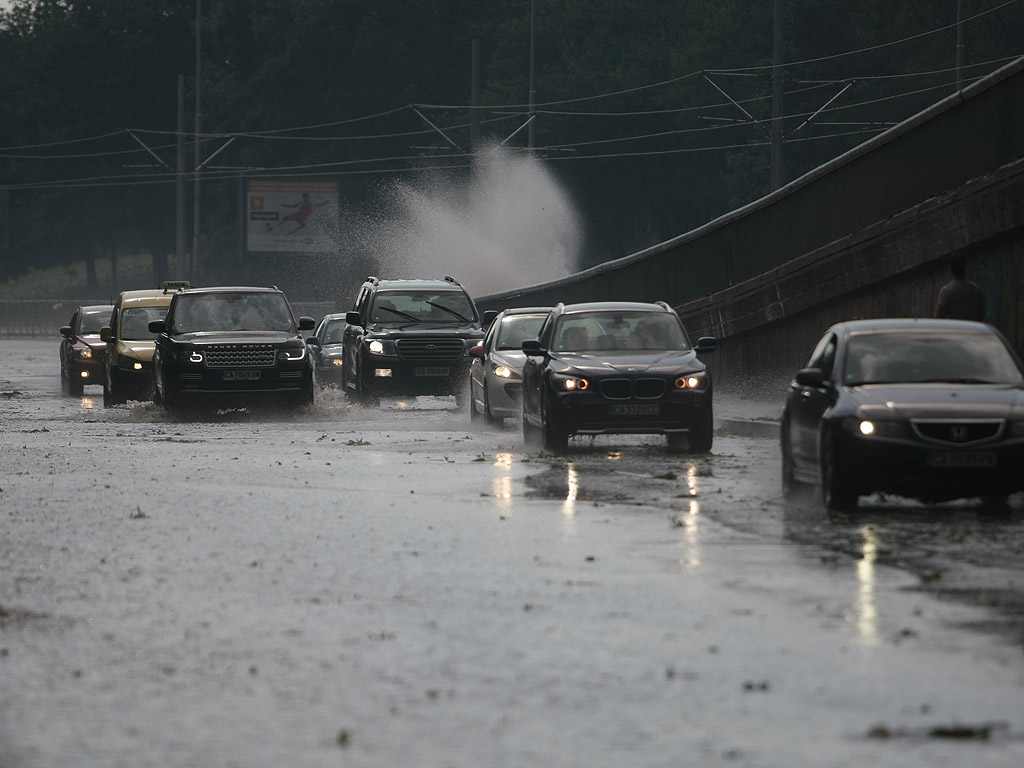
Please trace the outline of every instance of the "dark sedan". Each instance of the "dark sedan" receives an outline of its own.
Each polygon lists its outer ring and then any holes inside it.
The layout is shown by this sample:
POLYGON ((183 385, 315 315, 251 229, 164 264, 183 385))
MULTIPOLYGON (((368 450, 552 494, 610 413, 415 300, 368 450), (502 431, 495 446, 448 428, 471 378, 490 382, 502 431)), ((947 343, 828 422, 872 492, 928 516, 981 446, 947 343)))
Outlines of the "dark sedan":
POLYGON ((678 315, 666 303, 600 302, 556 306, 547 317, 537 340, 524 341, 522 348, 527 357, 523 369, 523 433, 528 444, 540 437, 546 450, 565 451, 568 437, 575 435, 663 433, 672 449, 686 447, 693 452, 710 452, 713 436, 712 380, 698 353, 713 351, 717 345, 714 337, 703 337, 693 346, 678 315))
POLYGON ((824 504, 831 510, 853 510, 862 496, 881 491, 929 502, 981 496, 994 506, 1004 507, 1008 495, 1024 489, 1024 369, 1000 332, 980 322, 921 319, 885 319, 843 322, 828 329, 790 385, 781 425, 782 481, 785 496, 792 498, 801 485, 821 485, 824 504))
POLYGON ((60 329, 62 339, 59 350, 62 392, 74 396, 81 396, 85 384, 103 385, 103 365, 106 354, 106 343, 100 339, 100 329, 109 323, 113 309, 113 305, 90 305, 77 307, 68 324, 60 329))

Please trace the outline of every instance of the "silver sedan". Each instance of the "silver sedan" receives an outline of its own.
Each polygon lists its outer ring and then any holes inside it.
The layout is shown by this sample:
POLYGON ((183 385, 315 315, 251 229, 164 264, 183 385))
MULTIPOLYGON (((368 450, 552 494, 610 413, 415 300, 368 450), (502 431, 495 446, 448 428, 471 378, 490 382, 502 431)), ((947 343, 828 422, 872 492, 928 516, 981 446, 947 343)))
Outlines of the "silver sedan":
POLYGON ((489 425, 500 425, 505 418, 518 416, 521 408, 521 372, 525 357, 521 348, 523 340, 536 339, 550 308, 540 307, 508 308, 498 314, 490 326, 482 342, 471 349, 472 363, 470 373, 470 414, 473 421, 483 419, 489 425))

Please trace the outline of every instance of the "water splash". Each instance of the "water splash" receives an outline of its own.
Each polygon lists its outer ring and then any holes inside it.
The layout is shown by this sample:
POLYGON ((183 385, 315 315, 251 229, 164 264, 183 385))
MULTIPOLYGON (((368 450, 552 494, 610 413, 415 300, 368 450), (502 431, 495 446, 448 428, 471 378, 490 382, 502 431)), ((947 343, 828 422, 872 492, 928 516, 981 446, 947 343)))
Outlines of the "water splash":
POLYGON ((440 173, 415 183, 397 182, 385 188, 385 211, 372 219, 364 235, 365 245, 378 261, 378 274, 382 277, 416 277, 433 278, 452 274, 475 295, 504 291, 557 278, 575 271, 583 236, 579 217, 565 190, 541 161, 526 154, 494 148, 477 155, 471 174, 458 180, 440 173))

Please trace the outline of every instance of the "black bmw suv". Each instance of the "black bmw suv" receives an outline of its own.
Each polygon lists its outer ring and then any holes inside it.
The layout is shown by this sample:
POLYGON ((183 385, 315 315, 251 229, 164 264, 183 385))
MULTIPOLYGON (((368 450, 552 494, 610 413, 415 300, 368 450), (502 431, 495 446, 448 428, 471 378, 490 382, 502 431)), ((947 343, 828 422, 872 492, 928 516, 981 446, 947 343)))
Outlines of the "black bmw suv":
POLYGON ((467 290, 449 275, 442 280, 412 279, 380 279, 371 275, 363 284, 355 300, 354 308, 346 314, 343 373, 346 392, 359 402, 373 403, 381 393, 405 395, 454 395, 460 407, 464 402, 471 359, 467 351, 483 338, 481 317, 467 290))
POLYGON ((154 356, 154 401, 170 409, 206 400, 245 402, 261 397, 276 403, 312 404, 314 395, 314 364, 302 332, 313 330, 316 323, 310 316, 296 318, 283 292, 277 288, 255 287, 209 287, 178 290, 173 297, 164 319, 149 323, 149 330, 157 334, 154 356))

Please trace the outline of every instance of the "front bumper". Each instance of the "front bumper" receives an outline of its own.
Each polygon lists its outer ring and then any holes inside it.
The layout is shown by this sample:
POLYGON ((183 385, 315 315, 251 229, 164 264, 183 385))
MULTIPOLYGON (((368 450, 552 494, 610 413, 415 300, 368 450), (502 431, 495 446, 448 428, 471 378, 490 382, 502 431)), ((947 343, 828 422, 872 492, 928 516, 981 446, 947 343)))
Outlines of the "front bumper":
POLYGON ((596 392, 557 393, 551 399, 557 408, 556 416, 571 435, 578 434, 685 434, 706 424, 707 412, 712 406, 711 389, 703 391, 672 390, 655 399, 612 400, 596 392))

